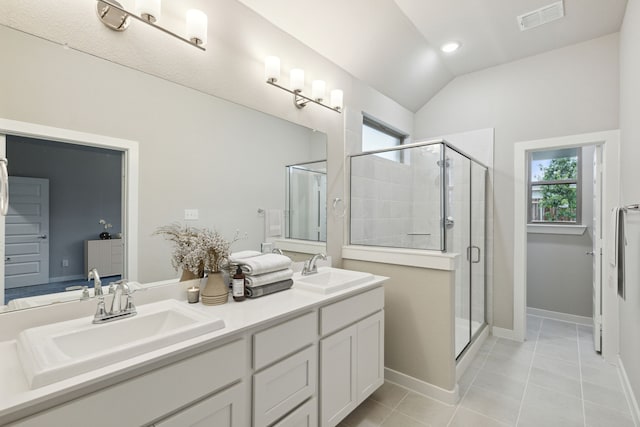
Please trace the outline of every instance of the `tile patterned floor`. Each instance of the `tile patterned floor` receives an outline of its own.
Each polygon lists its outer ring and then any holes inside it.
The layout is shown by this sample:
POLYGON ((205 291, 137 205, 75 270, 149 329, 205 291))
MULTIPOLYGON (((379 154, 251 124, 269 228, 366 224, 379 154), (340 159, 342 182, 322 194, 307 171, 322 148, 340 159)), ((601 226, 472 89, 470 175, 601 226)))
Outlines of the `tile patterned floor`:
POLYGON ((527 342, 522 343, 491 337, 484 343, 480 352, 459 382, 461 399, 458 405, 451 406, 409 391, 388 381, 338 425, 340 427, 502 427, 511 426, 534 427, 635 427, 616 367, 608 364, 593 350, 592 332, 590 327, 533 316, 528 316, 527 342))

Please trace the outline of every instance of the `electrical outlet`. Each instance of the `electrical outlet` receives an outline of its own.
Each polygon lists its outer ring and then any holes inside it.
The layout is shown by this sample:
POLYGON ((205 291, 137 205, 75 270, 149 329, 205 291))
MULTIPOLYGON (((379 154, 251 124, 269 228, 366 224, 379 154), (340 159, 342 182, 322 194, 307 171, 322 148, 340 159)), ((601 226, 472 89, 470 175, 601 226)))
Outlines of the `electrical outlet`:
POLYGON ((62 262, 62 267, 69 267, 69 260, 67 259, 63 259, 62 262))
POLYGON ((185 209, 184 212, 184 220, 198 220, 199 218, 199 213, 198 209, 185 209))

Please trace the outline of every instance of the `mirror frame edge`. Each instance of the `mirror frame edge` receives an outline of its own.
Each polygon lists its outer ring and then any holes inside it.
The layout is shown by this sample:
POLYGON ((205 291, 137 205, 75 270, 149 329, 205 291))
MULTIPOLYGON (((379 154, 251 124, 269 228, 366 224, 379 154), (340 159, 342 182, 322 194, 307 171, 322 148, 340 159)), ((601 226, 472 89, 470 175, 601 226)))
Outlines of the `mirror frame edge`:
MULTIPOLYGON (((96 134, 8 119, 0 117, 0 156, 6 156, 6 134, 79 145, 117 150, 123 153, 126 181, 123 185, 124 194, 123 201, 123 207, 126 213, 124 218, 125 254, 124 264, 126 278, 131 281, 138 281, 138 241, 139 193, 139 146, 137 141, 122 139, 96 134)), ((4 230, 2 233, 3 238, 0 247, 0 255, 4 260, 4 230)), ((5 216, 0 216, 0 229, 5 230, 5 216)), ((0 277, 4 280, 4 263, 0 263, 0 277)), ((0 306, 4 305, 4 282, 0 294, 2 298, 0 306)))

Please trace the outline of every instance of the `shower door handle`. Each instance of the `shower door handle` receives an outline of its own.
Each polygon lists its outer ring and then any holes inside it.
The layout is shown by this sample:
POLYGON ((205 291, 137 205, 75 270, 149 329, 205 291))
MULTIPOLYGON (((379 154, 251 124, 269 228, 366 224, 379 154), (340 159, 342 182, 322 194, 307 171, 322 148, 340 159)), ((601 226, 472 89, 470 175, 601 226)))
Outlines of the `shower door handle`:
POLYGON ((469 248, 469 253, 473 254, 472 253, 472 250, 475 249, 477 250, 477 259, 474 260, 472 255, 467 257, 470 258, 471 263, 480 263, 481 259, 481 251, 480 247, 474 245, 469 248))

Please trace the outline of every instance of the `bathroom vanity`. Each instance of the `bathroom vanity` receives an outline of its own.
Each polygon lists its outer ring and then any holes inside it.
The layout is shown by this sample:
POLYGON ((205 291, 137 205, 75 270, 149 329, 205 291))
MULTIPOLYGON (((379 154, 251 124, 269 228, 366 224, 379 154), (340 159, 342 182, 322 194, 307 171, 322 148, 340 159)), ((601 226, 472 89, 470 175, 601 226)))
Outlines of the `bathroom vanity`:
MULTIPOLYGON (((144 426, 185 426, 190 425, 278 427, 335 426, 383 383, 384 363, 384 277, 368 275, 367 280, 353 281, 351 286, 326 293, 297 288, 254 300, 211 307, 197 305, 188 307, 202 315, 224 320, 223 328, 143 353, 109 365, 101 364, 91 370, 41 387, 31 388, 22 371, 15 340, 0 341, 1 375, 3 379, 0 389, 0 425, 23 426, 63 425, 68 426, 144 426)), ((183 296, 184 283, 167 285, 134 294, 142 313, 145 304, 183 296)), ((334 280, 350 276, 345 270, 327 269, 324 275, 334 280)))

